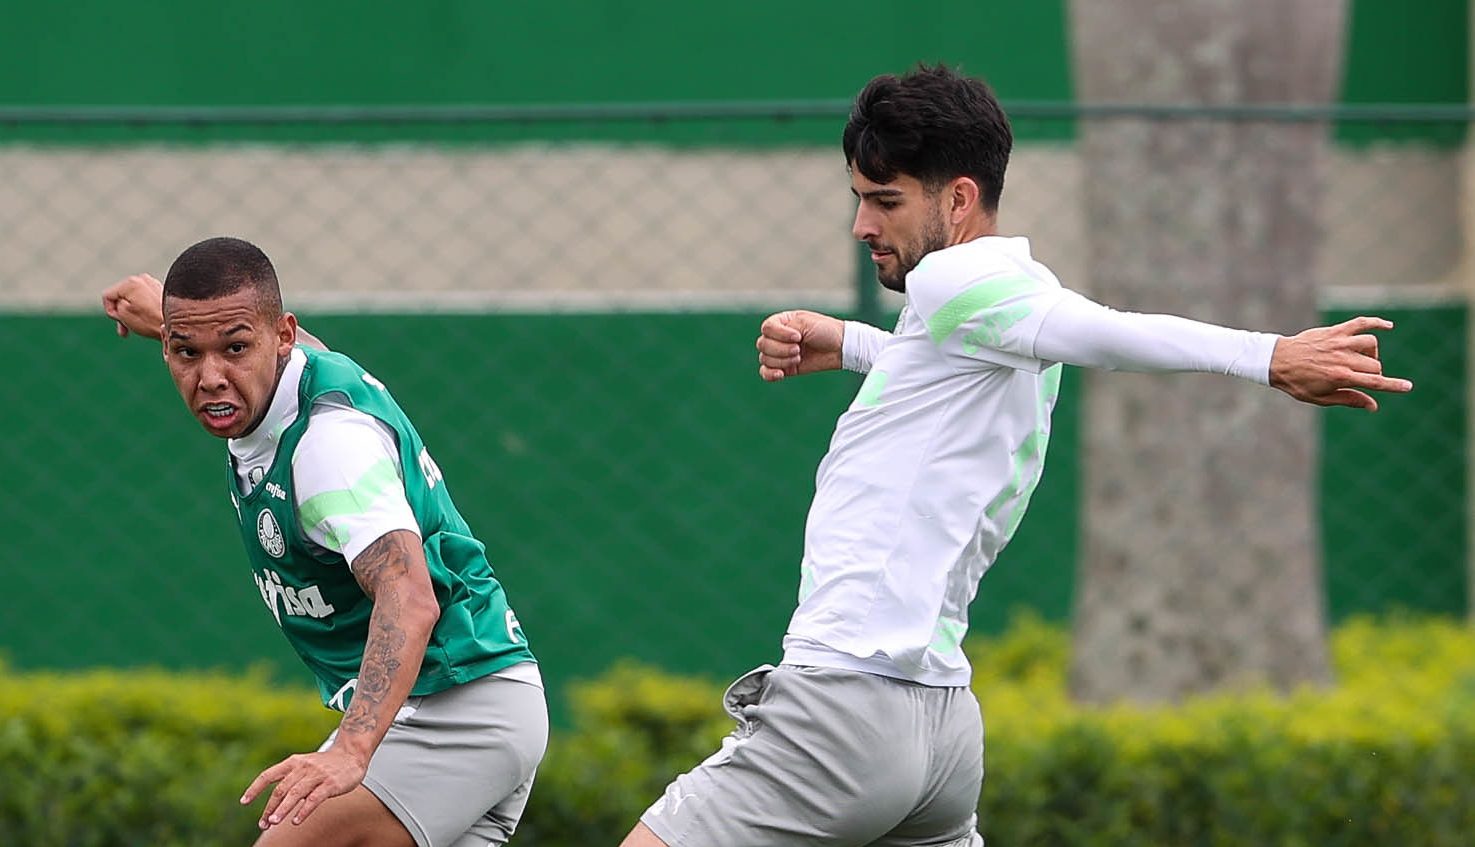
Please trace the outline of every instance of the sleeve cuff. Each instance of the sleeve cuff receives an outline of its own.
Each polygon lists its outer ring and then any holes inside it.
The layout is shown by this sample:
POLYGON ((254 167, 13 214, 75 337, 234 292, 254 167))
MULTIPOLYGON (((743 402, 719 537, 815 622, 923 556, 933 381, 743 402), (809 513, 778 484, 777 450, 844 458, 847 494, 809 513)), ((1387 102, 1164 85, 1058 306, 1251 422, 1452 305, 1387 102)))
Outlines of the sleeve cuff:
POLYGON ((1270 382, 1269 374, 1271 362, 1275 348, 1281 336, 1271 333, 1247 332, 1241 355, 1230 364, 1229 374, 1268 386, 1270 382))
POLYGON ((874 361, 891 337, 886 331, 859 321, 845 321, 842 345, 842 367, 846 370, 859 373, 868 373, 874 361))

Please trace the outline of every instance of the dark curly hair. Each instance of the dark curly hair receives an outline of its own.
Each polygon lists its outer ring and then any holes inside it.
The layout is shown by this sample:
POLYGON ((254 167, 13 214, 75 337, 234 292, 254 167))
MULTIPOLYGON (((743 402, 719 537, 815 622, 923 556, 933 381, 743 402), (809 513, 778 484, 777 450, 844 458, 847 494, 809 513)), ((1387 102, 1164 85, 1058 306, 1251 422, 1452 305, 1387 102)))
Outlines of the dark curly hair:
POLYGON ((871 80, 856 98, 841 140, 848 166, 874 182, 889 183, 900 174, 912 175, 931 190, 960 175, 970 177, 980 185, 982 207, 991 213, 997 210, 1013 138, 1009 121, 989 86, 981 80, 966 77, 943 65, 921 66, 902 76, 880 75, 871 80))

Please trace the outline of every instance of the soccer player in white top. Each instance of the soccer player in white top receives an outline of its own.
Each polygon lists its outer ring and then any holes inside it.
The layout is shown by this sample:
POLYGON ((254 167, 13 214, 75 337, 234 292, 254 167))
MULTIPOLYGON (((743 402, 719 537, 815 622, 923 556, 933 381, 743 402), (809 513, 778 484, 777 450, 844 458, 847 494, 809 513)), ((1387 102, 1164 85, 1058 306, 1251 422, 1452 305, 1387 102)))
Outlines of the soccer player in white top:
POLYGON ((975 813, 984 769, 982 724, 961 645, 978 582, 1019 525, 1041 472, 1062 363, 1112 370, 1221 373, 1276 388, 1303 402, 1377 409, 1370 391, 1407 392, 1411 383, 1383 375, 1372 330, 1392 328, 1385 320, 1364 317, 1288 337, 1229 329, 1175 317, 1116 312, 1065 289, 1050 270, 1031 257, 1028 240, 997 235, 996 214, 1013 137, 1006 117, 986 85, 942 67, 874 78, 857 97, 842 140, 858 206, 853 233, 868 245, 882 285, 907 297, 894 332, 805 311, 780 312, 763 321, 758 342, 760 376, 768 382, 839 367, 868 374, 821 463, 806 528, 798 604, 786 634, 782 666, 759 668, 736 681, 723 699, 739 725, 714 756, 674 781, 625 840, 626 847, 751 847, 755 845, 980 845, 975 813))

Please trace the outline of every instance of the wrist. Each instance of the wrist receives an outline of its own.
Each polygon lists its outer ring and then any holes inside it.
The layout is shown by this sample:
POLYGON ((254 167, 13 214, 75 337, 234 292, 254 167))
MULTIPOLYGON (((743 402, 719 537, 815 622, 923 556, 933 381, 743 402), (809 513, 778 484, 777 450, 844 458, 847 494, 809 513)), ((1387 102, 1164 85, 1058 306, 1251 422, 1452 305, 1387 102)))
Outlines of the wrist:
POLYGON ((341 725, 333 743, 328 749, 347 756, 366 771, 377 745, 376 741, 359 732, 347 732, 341 725))

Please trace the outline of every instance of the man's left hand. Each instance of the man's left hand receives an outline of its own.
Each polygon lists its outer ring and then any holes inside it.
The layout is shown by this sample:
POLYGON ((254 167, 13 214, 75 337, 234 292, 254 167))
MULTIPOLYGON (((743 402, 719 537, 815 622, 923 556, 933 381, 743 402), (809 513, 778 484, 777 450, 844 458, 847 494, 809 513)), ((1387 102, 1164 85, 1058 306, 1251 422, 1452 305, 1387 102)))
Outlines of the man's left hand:
POLYGON ((1277 341, 1270 365, 1270 385, 1301 401, 1324 406, 1340 405, 1376 411, 1379 404, 1367 391, 1406 393, 1413 389, 1412 381, 1385 376, 1379 354, 1377 337, 1368 331, 1393 329, 1392 322, 1376 317, 1357 317, 1334 326, 1313 328, 1277 341))

